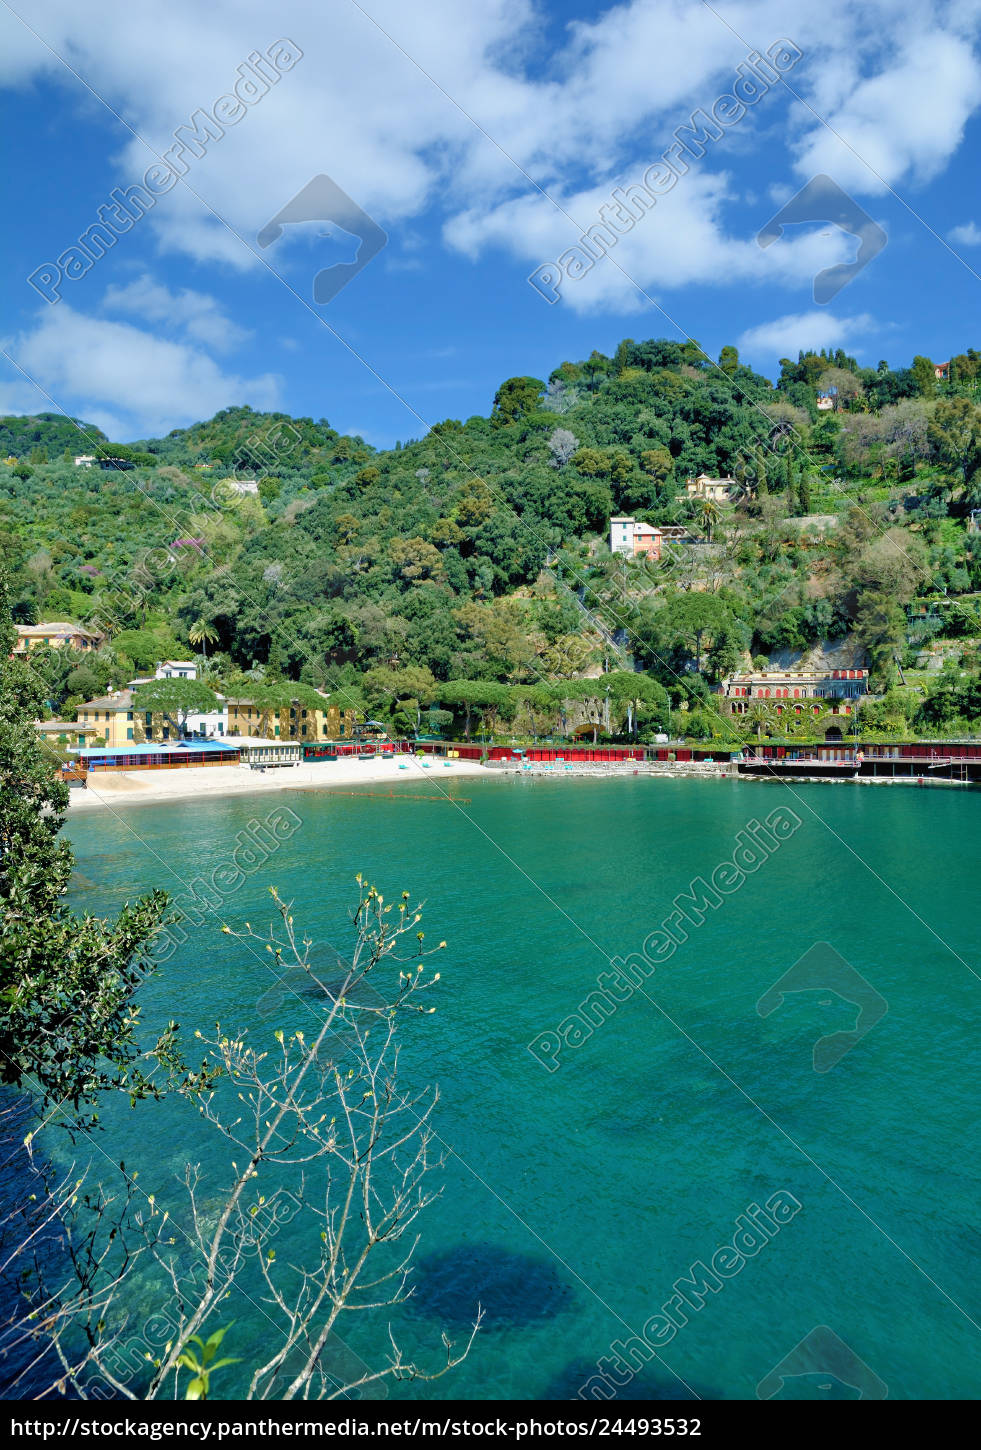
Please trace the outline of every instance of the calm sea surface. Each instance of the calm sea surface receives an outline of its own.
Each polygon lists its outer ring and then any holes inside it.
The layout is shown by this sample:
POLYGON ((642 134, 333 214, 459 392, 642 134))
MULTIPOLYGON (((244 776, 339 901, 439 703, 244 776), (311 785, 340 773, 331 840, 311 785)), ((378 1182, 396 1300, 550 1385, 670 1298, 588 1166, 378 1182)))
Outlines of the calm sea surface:
MULTIPOLYGON (((981 1392, 976 1022, 980 989, 977 932, 981 794, 896 788, 650 780, 448 781, 434 774, 392 798, 305 792, 82 815, 68 827, 80 868, 74 908, 108 913, 153 884, 179 891, 206 864, 226 859, 246 824, 286 805, 303 823, 227 902, 222 917, 234 925, 270 919, 269 884, 293 897, 296 919, 315 940, 344 949, 358 870, 392 899, 404 888, 425 900, 428 940, 447 939, 435 1015, 413 1021, 401 1067, 407 1082, 440 1084, 436 1126, 448 1153, 441 1197, 423 1217, 413 1303, 392 1316, 397 1337, 426 1364, 439 1364, 441 1329, 459 1339, 480 1300, 488 1322, 466 1364, 434 1384, 391 1386, 391 1397, 572 1397, 604 1365, 622 1380, 611 1345, 649 1331, 659 1350, 618 1393, 643 1398, 752 1398, 766 1375, 784 1365, 766 1389, 809 1398, 887 1393, 893 1398, 975 1397, 981 1392), (717 877, 729 890, 637 991, 585 1022, 575 1014, 613 958, 636 953, 672 912, 674 898, 732 858, 739 832, 777 811, 797 828, 782 842, 773 837, 742 884, 732 868, 717 877), (713 1258, 721 1272, 685 1308, 673 1285, 713 1258), (805 960, 765 1017, 755 1005, 804 956, 805 960), (776 1200, 769 1237, 740 1215, 776 1200), (441 786, 470 804, 417 798, 441 786)), ((194 931, 145 992, 147 1023, 178 1017, 185 1028, 216 1022, 267 1043, 274 1027, 312 1029, 315 1003, 270 1000, 267 961, 220 934, 218 918, 194 931)), ((165 1202, 179 1204, 184 1163, 201 1163, 206 1196, 219 1194, 230 1152, 186 1104, 111 1104, 99 1144, 165 1202)), ((257 1301, 233 1293, 223 1354, 267 1354, 276 1332, 257 1301)), ((379 1326, 352 1322, 337 1362, 379 1361, 379 1326)), ((160 1301, 154 1281, 140 1275, 130 1289, 135 1313, 146 1316, 160 1301)), ((316 1253, 286 1224, 275 1241, 280 1259, 316 1253)), ((215 1383, 218 1394, 241 1391, 237 1366, 215 1383)))

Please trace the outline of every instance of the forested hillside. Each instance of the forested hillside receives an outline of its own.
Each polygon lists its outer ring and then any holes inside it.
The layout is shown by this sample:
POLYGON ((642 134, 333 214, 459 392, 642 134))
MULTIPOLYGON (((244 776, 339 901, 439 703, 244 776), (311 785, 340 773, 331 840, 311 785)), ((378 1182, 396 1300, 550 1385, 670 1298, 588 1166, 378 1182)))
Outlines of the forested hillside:
POLYGON ((981 413, 976 394, 981 356, 973 350, 950 360, 946 379, 924 357, 901 369, 865 369, 841 352, 784 360, 776 384, 744 366, 731 346, 714 363, 694 344, 625 340, 613 355, 560 364, 548 380, 517 376, 501 384, 489 416, 439 423, 424 437, 381 452, 318 421, 235 408, 163 438, 114 443, 89 426, 53 414, 0 420, 7 457, 0 467, 0 537, 19 623, 56 619, 95 623, 109 638, 92 658, 37 656, 56 713, 169 657, 200 656, 208 679, 295 680, 334 691, 401 728, 469 726, 475 713, 486 728, 529 733, 593 717, 611 734, 672 728, 699 739, 730 732, 708 699, 712 683, 750 660, 822 657, 868 664, 879 700, 866 706, 866 725, 882 731, 970 729, 981 716, 978 655, 981 542, 971 511, 981 507, 981 413), (659 563, 610 555, 610 514, 687 526, 689 537, 659 563), (685 479, 701 472, 737 480, 730 504, 687 498, 685 479), (95 467, 73 466, 81 453, 97 455, 95 467))

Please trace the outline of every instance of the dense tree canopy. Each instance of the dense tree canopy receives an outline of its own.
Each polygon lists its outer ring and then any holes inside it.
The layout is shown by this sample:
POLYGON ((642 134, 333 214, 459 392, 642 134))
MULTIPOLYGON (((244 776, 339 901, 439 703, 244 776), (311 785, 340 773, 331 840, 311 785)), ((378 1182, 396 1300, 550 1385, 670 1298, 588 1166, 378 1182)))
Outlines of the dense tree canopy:
MULTIPOLYGON (((562 362, 546 381, 523 375, 501 382, 488 417, 442 421, 422 437, 381 452, 319 420, 234 408, 163 438, 116 445, 88 426, 50 415, 4 422, 12 463, 0 464, 0 543, 10 568, 13 618, 88 620, 108 637, 102 650, 80 662, 39 655, 49 709, 66 711, 168 658, 197 653, 207 684, 223 689, 230 677, 337 691, 364 702, 367 680, 374 710, 406 724, 427 708, 447 710, 450 684, 531 687, 621 667, 628 655, 680 699, 694 674, 712 684, 751 658, 786 651, 801 656, 824 641, 848 638, 886 683, 908 651, 907 616, 918 598, 970 593, 981 585, 981 536, 970 531, 971 510, 981 506, 981 437, 977 355, 970 348, 951 361, 948 381, 924 358, 907 368, 863 367, 839 348, 784 358, 775 387, 726 346, 714 362, 695 342, 625 339, 612 354, 562 362), (610 558, 607 526, 616 512, 691 531, 656 561, 610 558), (735 478, 737 496, 728 502, 688 498, 686 480, 701 472, 735 478), (72 454, 99 450, 134 462, 128 470, 74 467, 72 454), (821 392, 834 396, 832 410, 816 408, 821 392)), ((467 728, 463 697, 452 706, 458 727, 467 728)), ((512 723, 531 718, 514 703, 512 723)))

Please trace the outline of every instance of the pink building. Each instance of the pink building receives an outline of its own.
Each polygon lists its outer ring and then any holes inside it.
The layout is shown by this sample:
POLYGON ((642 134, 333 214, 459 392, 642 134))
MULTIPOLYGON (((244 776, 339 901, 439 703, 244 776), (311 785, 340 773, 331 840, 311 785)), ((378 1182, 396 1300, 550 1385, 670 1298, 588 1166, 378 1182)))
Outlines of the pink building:
POLYGON ((820 710, 820 701, 834 701, 841 714, 850 714, 868 691, 868 669, 842 669, 829 671, 783 670, 775 669, 735 674, 722 682, 717 688, 729 713, 737 716, 746 714, 751 704, 761 701, 771 706, 777 715, 815 713, 820 710))

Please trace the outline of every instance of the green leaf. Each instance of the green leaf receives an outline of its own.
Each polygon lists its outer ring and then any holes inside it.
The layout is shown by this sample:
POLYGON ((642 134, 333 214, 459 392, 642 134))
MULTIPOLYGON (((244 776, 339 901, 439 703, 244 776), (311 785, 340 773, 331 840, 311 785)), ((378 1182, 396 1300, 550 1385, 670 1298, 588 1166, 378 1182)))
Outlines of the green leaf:
POLYGON ((204 1347, 206 1352, 210 1350, 212 1354, 217 1351, 225 1335, 233 1325, 235 1321, 230 1321, 228 1324, 215 1331, 208 1339, 204 1347))

